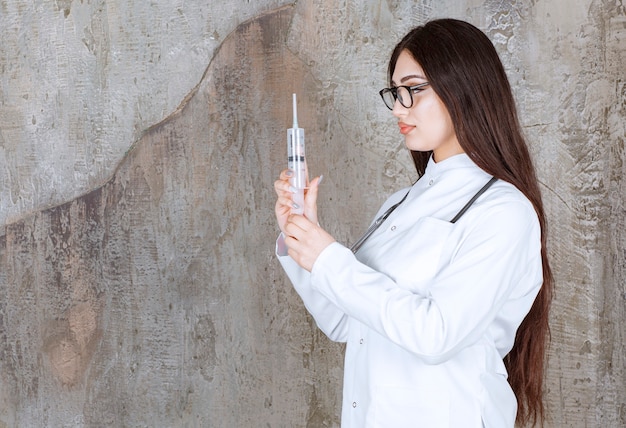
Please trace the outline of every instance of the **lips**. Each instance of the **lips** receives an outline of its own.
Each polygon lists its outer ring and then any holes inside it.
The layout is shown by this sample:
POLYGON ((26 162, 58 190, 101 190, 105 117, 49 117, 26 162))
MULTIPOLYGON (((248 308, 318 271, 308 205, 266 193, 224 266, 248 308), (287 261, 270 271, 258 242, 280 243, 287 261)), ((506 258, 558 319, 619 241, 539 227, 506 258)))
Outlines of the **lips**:
POLYGON ((415 128, 415 126, 409 125, 405 123, 401 122, 399 122, 398 125, 400 129, 400 133, 404 135, 408 134, 411 130, 415 128))

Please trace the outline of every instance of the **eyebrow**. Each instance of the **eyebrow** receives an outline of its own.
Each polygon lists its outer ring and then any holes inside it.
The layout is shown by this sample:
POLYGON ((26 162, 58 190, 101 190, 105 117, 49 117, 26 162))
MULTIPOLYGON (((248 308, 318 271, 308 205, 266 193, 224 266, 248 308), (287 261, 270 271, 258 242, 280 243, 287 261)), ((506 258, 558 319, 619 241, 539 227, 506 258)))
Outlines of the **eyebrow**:
MULTIPOLYGON (((401 78, 400 83, 404 83, 408 80, 415 78, 421 79, 425 79, 425 77, 420 75, 414 74, 410 75, 408 75, 401 78)), ((390 83, 395 84, 394 80, 390 83)))

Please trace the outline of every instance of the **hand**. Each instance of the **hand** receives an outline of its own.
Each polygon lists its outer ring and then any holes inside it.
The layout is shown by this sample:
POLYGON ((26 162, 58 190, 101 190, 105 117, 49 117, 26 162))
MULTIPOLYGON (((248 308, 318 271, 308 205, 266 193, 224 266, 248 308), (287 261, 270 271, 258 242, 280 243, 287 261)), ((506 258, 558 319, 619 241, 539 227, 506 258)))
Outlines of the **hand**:
MULTIPOLYGON (((281 172, 279 179, 274 182, 274 187, 278 197, 275 207, 275 213, 280 230, 286 235, 285 230, 285 224, 289 215, 292 214, 292 210, 294 206, 292 189, 289 183, 289 180, 293 173, 291 170, 285 170, 281 172)), ((322 181, 322 177, 317 177, 308 184, 308 188, 305 192, 304 216, 316 224, 318 223, 317 208, 316 202, 317 198, 319 185, 322 181)))
POLYGON ((288 255, 303 268, 310 272, 315 262, 322 251, 336 240, 319 226, 302 215, 293 214, 288 216, 284 225, 285 243, 288 248, 288 255))

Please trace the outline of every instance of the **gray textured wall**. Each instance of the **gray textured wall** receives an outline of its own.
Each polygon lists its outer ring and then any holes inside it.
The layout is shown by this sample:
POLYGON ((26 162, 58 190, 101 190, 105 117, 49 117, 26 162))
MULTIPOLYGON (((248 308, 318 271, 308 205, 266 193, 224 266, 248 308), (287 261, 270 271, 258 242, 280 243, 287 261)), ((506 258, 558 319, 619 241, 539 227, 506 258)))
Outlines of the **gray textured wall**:
POLYGON ((385 84, 385 66, 390 49, 407 29, 432 17, 449 16, 466 19, 484 29, 493 40, 507 67, 541 180, 550 223, 550 252, 557 282, 547 387, 551 427, 626 427, 626 217, 624 172, 626 163, 626 12, 620 0, 457 1, 357 0, 257 1, 39 1, 0 0, 0 225, 0 426, 102 426, 337 427, 341 389, 342 346, 327 341, 316 329, 274 259, 273 180, 285 162, 285 129, 291 125, 290 93, 299 93, 300 124, 306 129, 311 171, 326 176, 319 204, 324 224, 340 241, 349 242, 360 234, 386 194, 416 178, 391 117, 376 92, 385 84))

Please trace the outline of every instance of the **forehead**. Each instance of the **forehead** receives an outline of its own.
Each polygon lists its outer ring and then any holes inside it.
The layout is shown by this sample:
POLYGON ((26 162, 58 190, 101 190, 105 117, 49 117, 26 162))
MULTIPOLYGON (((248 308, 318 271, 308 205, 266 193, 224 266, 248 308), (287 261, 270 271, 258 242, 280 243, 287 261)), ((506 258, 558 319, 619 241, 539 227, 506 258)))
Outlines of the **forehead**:
POLYGON ((405 80, 409 80, 410 78, 425 79, 425 75, 421 66, 412 56, 408 51, 405 50, 400 53, 396 62, 394 72, 392 78, 393 83, 400 84, 405 80))

